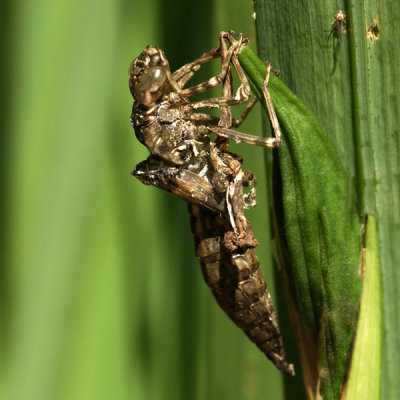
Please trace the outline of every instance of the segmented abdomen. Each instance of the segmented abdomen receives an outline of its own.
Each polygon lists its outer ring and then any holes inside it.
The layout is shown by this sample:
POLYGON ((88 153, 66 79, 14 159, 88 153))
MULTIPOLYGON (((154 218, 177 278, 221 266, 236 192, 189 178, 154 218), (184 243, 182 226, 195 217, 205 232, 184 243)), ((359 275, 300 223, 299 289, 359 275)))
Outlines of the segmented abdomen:
POLYGON ((294 371, 293 365, 287 363, 273 305, 254 248, 239 249, 234 252, 229 251, 224 245, 223 241, 225 233, 231 230, 229 223, 225 218, 225 214, 220 214, 189 204, 189 210, 191 217, 191 228, 195 238, 196 254, 200 260, 204 279, 210 287, 219 305, 229 316, 267 356, 281 371, 285 370, 293 375, 294 371))

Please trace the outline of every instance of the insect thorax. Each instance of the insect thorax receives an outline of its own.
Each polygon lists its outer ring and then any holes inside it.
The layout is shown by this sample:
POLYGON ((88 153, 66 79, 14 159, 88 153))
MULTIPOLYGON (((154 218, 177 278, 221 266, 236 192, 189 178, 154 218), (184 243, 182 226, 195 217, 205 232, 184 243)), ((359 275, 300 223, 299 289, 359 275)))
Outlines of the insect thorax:
POLYGON ((139 113, 134 109, 131 119, 136 135, 140 142, 146 146, 152 155, 160 158, 169 164, 178 166, 187 165, 195 158, 204 153, 206 157, 209 153, 209 145, 210 141, 205 127, 197 124, 190 118, 193 113, 193 109, 188 105, 182 105, 178 107, 171 107, 168 102, 161 102, 156 106, 151 114, 144 117, 144 113, 139 113))

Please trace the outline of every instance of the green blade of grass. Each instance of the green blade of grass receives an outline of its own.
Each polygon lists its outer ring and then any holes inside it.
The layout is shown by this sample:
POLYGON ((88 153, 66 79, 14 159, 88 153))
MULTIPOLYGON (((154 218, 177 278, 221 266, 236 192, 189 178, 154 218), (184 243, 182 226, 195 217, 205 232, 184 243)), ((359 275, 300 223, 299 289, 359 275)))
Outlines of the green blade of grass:
POLYGON ((383 324, 382 371, 382 398, 400 398, 399 366, 400 362, 400 338, 399 334, 400 308, 397 294, 400 286, 400 274, 397 266, 400 262, 400 248, 396 244, 400 242, 400 138, 398 134, 400 98, 398 89, 400 72, 400 50, 397 44, 400 38, 400 25, 392 22, 400 19, 400 3, 378 3, 372 0, 335 2, 319 0, 305 4, 285 0, 278 2, 258 1, 256 7, 260 57, 270 60, 274 67, 281 70, 281 78, 316 114, 323 123, 337 148, 349 179, 349 191, 355 194, 359 215, 366 214, 375 216, 377 223, 380 261, 382 278, 383 324), (340 8, 347 16, 347 28, 339 40, 330 34, 335 15, 340 8), (374 25, 374 19, 379 22, 379 33, 376 41, 367 38, 367 28, 374 25))
MULTIPOLYGON (((279 164, 282 183, 281 191, 283 219, 283 233, 289 255, 289 259, 284 262, 294 304, 302 320, 304 328, 314 335, 316 350, 322 347, 321 369, 318 376, 322 381, 322 391, 325 397, 333 399, 338 397, 345 374, 357 320, 358 303, 361 287, 361 281, 358 271, 361 245, 359 220, 348 193, 348 181, 340 159, 332 142, 319 120, 305 104, 298 98, 277 78, 272 76, 268 86, 275 109, 283 131, 283 139, 279 150, 279 164), (318 343, 318 338, 322 330, 322 343, 318 343)), ((266 65, 246 46, 239 55, 240 62, 253 84, 259 91, 263 84, 266 72, 266 65)), ((318 365, 308 365, 308 369, 316 369, 318 365)))
POLYGON ((345 393, 344 400, 358 399, 379 400, 381 396, 382 340, 382 313, 381 276, 379 250, 376 221, 374 217, 370 216, 367 223, 366 234, 365 253, 363 259, 363 268, 364 272, 362 298, 361 298, 359 319, 348 381, 345 393))

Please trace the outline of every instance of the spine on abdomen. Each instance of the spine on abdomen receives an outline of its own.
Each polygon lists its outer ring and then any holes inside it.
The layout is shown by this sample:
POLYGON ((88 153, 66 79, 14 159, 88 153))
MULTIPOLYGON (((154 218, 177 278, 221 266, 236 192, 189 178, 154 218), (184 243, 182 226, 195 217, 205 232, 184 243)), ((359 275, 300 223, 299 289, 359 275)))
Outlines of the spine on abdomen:
POLYGON ((285 370, 293 375, 294 371, 293 365, 288 363, 285 356, 283 345, 276 318, 276 315, 254 248, 241 249, 231 252, 224 245, 224 234, 230 230, 229 222, 224 214, 220 214, 189 204, 189 210, 191 217, 191 227, 195 240, 196 253, 201 263, 202 270, 205 281, 210 287, 219 305, 229 316, 276 366, 281 370, 285 370))

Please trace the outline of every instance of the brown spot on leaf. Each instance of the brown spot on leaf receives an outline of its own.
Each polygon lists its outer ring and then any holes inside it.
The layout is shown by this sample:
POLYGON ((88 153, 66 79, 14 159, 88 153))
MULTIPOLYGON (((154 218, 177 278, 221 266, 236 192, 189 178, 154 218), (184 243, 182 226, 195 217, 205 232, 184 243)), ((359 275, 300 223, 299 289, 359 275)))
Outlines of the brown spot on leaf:
POLYGON ((380 33, 380 26, 379 21, 375 18, 374 17, 374 21, 368 28, 366 34, 366 38, 374 42, 375 44, 378 39, 379 39, 380 33))

